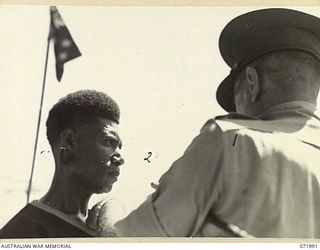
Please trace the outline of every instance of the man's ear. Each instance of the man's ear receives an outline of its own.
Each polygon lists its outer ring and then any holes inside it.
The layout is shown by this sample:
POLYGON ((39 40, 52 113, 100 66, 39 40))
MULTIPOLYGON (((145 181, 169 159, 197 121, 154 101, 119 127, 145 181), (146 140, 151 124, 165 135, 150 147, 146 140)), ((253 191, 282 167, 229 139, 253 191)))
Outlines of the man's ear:
POLYGON ((74 158, 74 154, 75 144, 76 140, 74 131, 71 129, 65 129, 61 132, 60 137, 61 144, 60 147, 60 160, 62 163, 67 165, 68 164, 72 162, 74 158))
POLYGON ((68 150, 72 152, 74 148, 76 140, 74 131, 72 129, 68 128, 62 131, 60 137, 62 146, 66 148, 68 150))
POLYGON ((258 102, 257 101, 260 94, 261 88, 261 84, 257 71, 254 67, 248 66, 246 69, 246 78, 249 85, 250 98, 252 103, 258 102))

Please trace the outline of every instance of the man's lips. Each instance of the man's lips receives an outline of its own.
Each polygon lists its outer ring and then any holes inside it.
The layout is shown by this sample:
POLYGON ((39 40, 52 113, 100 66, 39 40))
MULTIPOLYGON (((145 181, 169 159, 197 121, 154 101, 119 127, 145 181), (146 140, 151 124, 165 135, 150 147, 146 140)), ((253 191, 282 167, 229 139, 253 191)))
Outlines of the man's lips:
POLYGON ((103 160, 99 162, 102 164, 106 171, 106 173, 114 179, 114 181, 117 181, 118 177, 120 174, 120 170, 119 166, 123 164, 124 162, 122 158, 120 157, 113 157, 109 160, 103 160))
POLYGON ((114 170, 116 171, 108 171, 109 174, 113 176, 118 177, 120 175, 120 171, 118 170, 114 170))
POLYGON ((115 169, 113 170, 109 170, 107 171, 108 175, 112 177, 114 180, 115 181, 117 181, 118 177, 120 174, 120 169, 115 169))

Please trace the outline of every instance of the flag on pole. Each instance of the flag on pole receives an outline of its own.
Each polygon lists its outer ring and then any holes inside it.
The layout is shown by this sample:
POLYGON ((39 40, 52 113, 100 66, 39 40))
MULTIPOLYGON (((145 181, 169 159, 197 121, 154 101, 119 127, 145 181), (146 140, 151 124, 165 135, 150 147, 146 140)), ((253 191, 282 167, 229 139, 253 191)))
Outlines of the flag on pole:
POLYGON ((54 39, 54 49, 56 60, 56 76, 59 82, 61 80, 64 69, 64 63, 65 63, 82 55, 78 48, 71 36, 71 35, 62 18, 60 14, 55 6, 50 6, 50 14, 51 18, 50 29, 49 39, 54 39))
POLYGON ((44 72, 40 105, 36 134, 33 156, 31 172, 28 186, 27 191, 27 203, 29 203, 30 196, 32 188, 32 183, 35 164, 37 148, 39 135, 39 131, 41 120, 42 109, 44 97, 45 89, 46 77, 48 61, 50 42, 52 38, 54 41, 54 48, 56 60, 56 75, 59 82, 62 79, 64 63, 69 61, 82 55, 81 54, 77 46, 73 40, 69 31, 55 6, 50 6, 50 24, 49 35, 47 41, 47 47, 46 52, 44 72))

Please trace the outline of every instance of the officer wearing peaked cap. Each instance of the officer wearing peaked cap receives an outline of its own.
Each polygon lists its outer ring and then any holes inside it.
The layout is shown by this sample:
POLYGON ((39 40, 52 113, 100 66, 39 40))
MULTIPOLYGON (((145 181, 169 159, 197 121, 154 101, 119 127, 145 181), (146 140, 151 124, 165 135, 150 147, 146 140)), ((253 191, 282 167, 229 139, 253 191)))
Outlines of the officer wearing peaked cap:
POLYGON ((233 20, 225 27, 220 36, 219 45, 221 54, 226 63, 230 66, 231 72, 227 77, 220 85, 216 94, 218 103, 228 112, 232 112, 236 111, 234 99, 234 87, 235 79, 243 69, 263 57, 281 51, 299 51, 309 54, 320 60, 320 22, 319 18, 297 11, 285 9, 266 9, 252 12, 238 17, 233 20))
POLYGON ((221 34, 219 42, 222 56, 231 69, 229 76, 219 85, 216 95, 218 103, 231 114, 209 120, 185 152, 160 179, 158 189, 141 206, 115 225, 119 235, 126 236, 205 236, 276 237, 320 238, 320 115, 316 108, 316 104, 320 83, 320 19, 305 13, 288 9, 263 9, 238 16, 226 25, 221 34))

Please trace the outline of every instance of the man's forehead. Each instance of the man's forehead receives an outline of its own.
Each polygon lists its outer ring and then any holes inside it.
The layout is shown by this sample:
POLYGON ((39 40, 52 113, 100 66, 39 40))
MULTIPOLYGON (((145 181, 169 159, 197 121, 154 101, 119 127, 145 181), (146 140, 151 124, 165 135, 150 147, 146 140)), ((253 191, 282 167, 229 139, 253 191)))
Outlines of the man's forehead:
POLYGON ((105 118, 100 117, 96 117, 98 118, 89 122, 81 124, 77 127, 77 133, 82 134, 91 134, 91 136, 98 133, 101 134, 106 134, 112 136, 119 137, 119 125, 115 122, 105 118))
POLYGON ((99 117, 98 118, 98 124, 100 128, 101 128, 104 133, 116 135, 118 136, 119 130, 119 125, 115 122, 105 118, 99 117))

